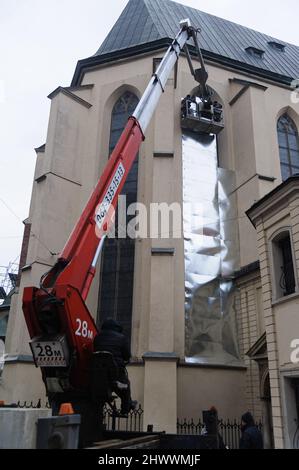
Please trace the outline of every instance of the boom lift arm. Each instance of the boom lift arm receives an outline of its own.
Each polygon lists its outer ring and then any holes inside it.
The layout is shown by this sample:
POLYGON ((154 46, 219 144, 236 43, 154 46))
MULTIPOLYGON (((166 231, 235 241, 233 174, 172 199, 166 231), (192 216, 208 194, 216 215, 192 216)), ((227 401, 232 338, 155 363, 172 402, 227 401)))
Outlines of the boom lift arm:
POLYGON ((211 95, 207 86, 208 74, 206 70, 205 65, 201 51, 199 47, 197 39, 197 35, 198 31, 193 28, 191 32, 192 37, 194 42, 196 51, 201 67, 202 68, 194 70, 194 69, 190 54, 187 44, 183 47, 187 58, 191 73, 194 78, 199 84, 199 95, 202 99, 207 100, 211 100, 211 95))
MULTIPOLYGON (((153 76, 140 101, 133 115, 129 120, 112 154, 96 187, 54 267, 42 277, 39 288, 31 287, 24 288, 23 301, 23 309, 31 340, 31 347, 36 366, 40 366, 50 401, 74 400, 90 396, 90 366, 93 349, 93 341, 98 329, 85 303, 95 272, 95 268, 107 233, 113 221, 114 211, 117 205, 117 199, 123 187, 142 142, 148 125, 164 90, 170 73, 189 39, 193 37, 201 59, 202 70, 205 70, 196 37, 196 33, 189 20, 185 20, 180 23, 181 29, 166 53, 157 71, 153 76)), ((206 83, 207 75, 194 73, 195 79, 200 78, 203 94, 207 92, 206 83)), ((192 64, 189 54, 186 48, 188 62, 192 64)))
POLYGON ((223 113, 221 104, 212 100, 213 93, 212 92, 207 85, 208 75, 203 58, 201 50, 198 43, 197 36, 199 31, 193 28, 190 32, 194 42, 196 54, 201 66, 200 68, 194 70, 189 50, 186 43, 184 50, 187 58, 191 73, 194 78, 199 84, 198 90, 193 97, 189 95, 182 101, 181 118, 181 127, 184 129, 199 133, 218 134, 224 129, 223 120, 223 113))

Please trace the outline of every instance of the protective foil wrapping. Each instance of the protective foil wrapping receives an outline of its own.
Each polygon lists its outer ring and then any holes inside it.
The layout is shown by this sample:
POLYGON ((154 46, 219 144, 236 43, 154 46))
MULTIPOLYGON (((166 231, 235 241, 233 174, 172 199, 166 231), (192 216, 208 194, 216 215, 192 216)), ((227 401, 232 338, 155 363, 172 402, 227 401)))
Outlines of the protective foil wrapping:
POLYGON ((201 135, 185 132, 182 138, 183 162, 184 241, 185 263, 185 284, 186 362, 226 365, 240 365, 237 337, 234 302, 235 294, 234 284, 232 280, 233 273, 239 269, 239 258, 237 228, 237 211, 234 193, 235 183, 234 172, 218 168, 217 145, 215 136, 201 135))

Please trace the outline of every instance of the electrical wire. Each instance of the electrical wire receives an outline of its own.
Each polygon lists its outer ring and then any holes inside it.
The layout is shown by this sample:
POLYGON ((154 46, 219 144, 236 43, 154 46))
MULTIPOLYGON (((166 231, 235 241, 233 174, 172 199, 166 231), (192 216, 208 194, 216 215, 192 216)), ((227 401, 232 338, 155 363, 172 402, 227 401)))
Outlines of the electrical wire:
POLYGON ((0 197, 0 200, 4 206, 8 209, 8 211, 12 213, 14 216, 15 217, 20 221, 22 222, 18 215, 14 212, 6 202, 0 197))
MULTIPOLYGON (((30 236, 34 237, 40 244, 42 246, 49 252, 51 256, 56 256, 60 253, 56 253, 50 250, 48 246, 31 230, 31 232, 30 236)), ((19 216, 18 216, 4 200, 1 196, 0 199, 2 203, 11 213, 19 222, 23 223, 19 216)), ((247 219, 246 215, 242 216, 240 216, 228 219, 221 221, 221 223, 225 223, 238 220, 247 219)), ((169 232, 158 232, 155 234, 151 234, 151 239, 156 239, 164 236, 165 235, 169 235, 169 232)), ((173 236, 180 234, 181 236, 183 233, 182 229, 178 231, 175 231, 171 232, 173 236)), ((205 227, 214 226, 216 222, 212 223, 202 225, 205 227)), ((120 229, 123 230, 125 229, 125 226, 120 226, 120 229)), ((18 238, 22 238, 20 237, 15 237, 18 238)), ((119 232, 119 227, 118 230, 119 232)))
POLYGON ((45 246, 45 243, 41 241, 39 237, 33 232, 29 235, 31 236, 37 239, 37 240, 40 244, 41 245, 49 252, 51 256, 56 256, 60 254, 58 253, 52 252, 47 246, 46 244, 45 246))
MULTIPOLYGON (((31 235, 36 238, 39 243, 49 252, 51 256, 55 256, 59 254, 57 253, 55 253, 50 250, 44 242, 42 242, 40 238, 31 230, 31 235)), ((4 198, 0 197, 0 200, 2 203, 7 209, 17 220, 23 224, 23 222, 20 218, 3 199, 4 198)))

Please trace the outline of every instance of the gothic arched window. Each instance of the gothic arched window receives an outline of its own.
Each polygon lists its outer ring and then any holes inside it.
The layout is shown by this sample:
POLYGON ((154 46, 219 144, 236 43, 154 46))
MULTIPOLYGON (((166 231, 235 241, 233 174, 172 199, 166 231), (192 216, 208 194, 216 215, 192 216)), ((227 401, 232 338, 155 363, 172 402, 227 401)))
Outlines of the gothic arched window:
POLYGON ((280 157, 281 166, 282 180, 284 181, 294 174, 299 173, 299 142, 298 131, 296 126, 292 119, 285 113, 278 121, 277 129, 278 133, 278 137, 280 157))
MULTIPOLYGON (((98 315, 98 322, 99 326, 106 318, 113 318, 119 322, 123 327, 126 333, 130 338, 131 332, 131 327, 133 300, 135 241, 128 237, 124 238, 106 239, 102 256, 101 277, 99 294, 98 315)), ((115 104, 112 111, 109 150, 110 156, 114 149, 121 134, 127 122, 128 117, 132 115, 138 103, 138 99, 133 93, 126 91, 115 104)), ((138 157, 136 157, 121 194, 126 195, 126 203, 127 207, 131 204, 137 202, 138 166, 138 157)), ((116 228, 118 225, 118 217, 116 213, 116 228)), ((129 219, 127 216, 127 224, 129 219)))

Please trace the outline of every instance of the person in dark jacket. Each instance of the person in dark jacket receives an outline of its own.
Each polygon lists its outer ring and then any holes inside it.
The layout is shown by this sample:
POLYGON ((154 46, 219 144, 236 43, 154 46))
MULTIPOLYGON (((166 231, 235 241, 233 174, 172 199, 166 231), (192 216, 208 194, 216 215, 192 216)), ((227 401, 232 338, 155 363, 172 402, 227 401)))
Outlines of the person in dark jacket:
POLYGON ((201 435, 206 436, 210 434, 211 435, 215 437, 215 433, 217 432, 217 437, 219 438, 215 441, 216 447, 214 448, 221 449, 228 449, 228 448, 225 444, 221 435, 218 430, 219 424, 218 416, 218 412, 216 408, 213 406, 209 409, 209 412, 204 413, 204 427, 202 430, 201 435))
POLYGON ((130 361, 131 354, 129 341, 123 333, 123 328, 119 323, 112 319, 108 319, 103 322, 101 330, 94 340, 94 352, 102 351, 106 351, 111 353, 118 368, 118 382, 119 382, 128 386, 126 388, 122 387, 114 390, 121 399, 121 415, 127 415, 130 410, 136 407, 136 402, 131 400, 130 382, 128 378, 128 374, 126 368, 126 364, 130 361))
POLYGON ((251 413, 247 412, 242 416, 242 420, 241 427, 242 435, 240 441, 240 449, 264 449, 263 442, 263 438, 261 432, 255 424, 254 419, 251 413))

